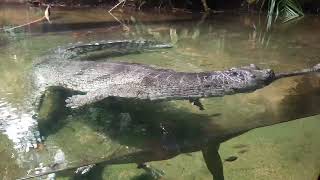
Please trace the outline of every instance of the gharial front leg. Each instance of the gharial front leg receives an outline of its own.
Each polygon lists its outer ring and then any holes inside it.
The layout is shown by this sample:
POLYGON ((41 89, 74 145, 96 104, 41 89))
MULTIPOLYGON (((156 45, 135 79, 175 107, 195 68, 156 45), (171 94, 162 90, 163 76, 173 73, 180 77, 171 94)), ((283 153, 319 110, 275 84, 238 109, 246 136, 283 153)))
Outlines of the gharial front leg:
POLYGON ((110 86, 104 87, 98 90, 92 91, 84 95, 76 95, 72 96, 67 99, 66 100, 66 107, 77 108, 86 105, 98 102, 108 97, 130 98, 145 99, 147 99, 146 93, 141 90, 138 88, 132 88, 134 87, 129 88, 125 85, 114 85, 110 86))
POLYGON ((198 110, 204 110, 204 107, 200 101, 200 99, 198 98, 190 98, 189 101, 191 104, 196 106, 200 109, 198 110))

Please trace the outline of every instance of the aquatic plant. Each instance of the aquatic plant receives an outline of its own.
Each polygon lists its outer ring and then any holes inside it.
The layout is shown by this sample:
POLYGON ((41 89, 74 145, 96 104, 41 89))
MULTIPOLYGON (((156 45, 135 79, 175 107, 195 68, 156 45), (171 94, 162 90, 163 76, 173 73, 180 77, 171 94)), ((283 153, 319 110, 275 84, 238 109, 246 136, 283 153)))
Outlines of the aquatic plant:
MULTIPOLYGON (((283 23, 290 21, 299 17, 305 16, 304 15, 302 8, 297 0, 268 0, 267 17, 267 30, 269 30, 271 28, 272 24, 278 20, 283 23)), ((261 7, 263 7, 265 5, 265 1, 267 0, 264 0, 262 3, 261 7)), ((256 0, 256 3, 259 3, 259 0, 256 0)))

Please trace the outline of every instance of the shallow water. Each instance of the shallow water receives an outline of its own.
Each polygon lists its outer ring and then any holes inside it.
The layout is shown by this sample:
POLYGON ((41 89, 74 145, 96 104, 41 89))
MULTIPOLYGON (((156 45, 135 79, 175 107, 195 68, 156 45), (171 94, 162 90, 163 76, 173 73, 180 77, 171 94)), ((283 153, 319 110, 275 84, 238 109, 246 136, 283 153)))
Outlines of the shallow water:
MULTIPOLYGON (((52 9, 52 23, 43 22, 9 33, 0 33, 0 178, 5 179, 13 179, 26 176, 29 170, 41 166, 51 165, 58 162, 65 168, 109 160, 105 163, 95 167, 84 179, 135 179, 152 178, 144 169, 137 169, 135 163, 157 160, 163 160, 150 163, 153 168, 163 172, 163 179, 213 179, 200 152, 210 144, 234 138, 221 144, 220 153, 223 160, 236 155, 236 161, 223 161, 225 179, 317 179, 320 169, 320 148, 319 135, 320 115, 320 75, 313 75, 282 79, 256 92, 201 100, 206 110, 200 111, 186 101, 177 101, 154 103, 108 100, 100 104, 79 110, 69 111, 49 111, 62 104, 58 102, 62 92, 49 91, 48 99, 39 113, 35 107, 30 75, 33 62, 53 48, 71 43, 105 39, 153 39, 175 43, 175 48, 108 59, 112 61, 123 61, 150 64, 179 71, 198 71, 219 70, 253 63, 263 68, 270 68, 276 71, 286 71, 309 67, 320 62, 319 53, 320 44, 319 17, 308 16, 296 23, 274 26, 273 32, 266 32, 263 18, 256 15, 240 14, 219 14, 208 17, 204 16, 178 13, 114 13, 125 24, 120 24, 103 9, 84 9, 72 10, 52 9), (177 147, 180 151, 176 157, 164 150, 177 147), (291 121, 290 122, 259 129, 240 135, 250 129, 291 121), (39 128, 44 134, 39 135, 39 128)), ((0 26, 19 25, 41 17, 43 12, 38 9, 18 6, 0 6, 0 26)), ((57 173, 57 179, 69 179, 73 174, 69 172, 57 173)))

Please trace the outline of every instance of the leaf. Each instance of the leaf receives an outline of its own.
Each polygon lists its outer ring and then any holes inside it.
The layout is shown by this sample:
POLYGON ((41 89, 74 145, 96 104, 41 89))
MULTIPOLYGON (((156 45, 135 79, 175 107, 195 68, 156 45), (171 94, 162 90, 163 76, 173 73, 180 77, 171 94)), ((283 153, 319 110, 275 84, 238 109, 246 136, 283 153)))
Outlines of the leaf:
POLYGON ((50 24, 51 23, 50 18, 50 11, 51 7, 52 6, 48 5, 45 11, 45 15, 44 16, 47 20, 50 24))
POLYGON ((276 0, 269 0, 269 4, 267 18, 267 29, 268 31, 271 27, 273 20, 273 16, 275 8, 276 0))

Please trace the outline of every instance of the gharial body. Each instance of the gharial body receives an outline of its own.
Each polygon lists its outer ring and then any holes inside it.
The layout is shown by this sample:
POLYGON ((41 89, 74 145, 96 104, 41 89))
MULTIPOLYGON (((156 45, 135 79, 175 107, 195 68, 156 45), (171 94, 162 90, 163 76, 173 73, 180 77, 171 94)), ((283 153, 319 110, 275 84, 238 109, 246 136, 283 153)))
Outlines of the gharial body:
POLYGON ((173 70, 156 68, 148 65, 120 62, 110 62, 101 60, 97 61, 83 60, 72 60, 73 57, 89 52, 106 49, 110 50, 115 54, 119 53, 123 54, 140 51, 148 49, 163 48, 170 48, 171 44, 163 44, 151 41, 146 41, 125 40, 121 41, 105 41, 97 43, 87 44, 83 44, 56 50, 53 54, 47 56, 39 63, 34 66, 34 79, 35 84, 38 88, 43 90, 49 86, 60 86, 80 93, 71 97, 66 100, 66 106, 74 108, 93 103, 109 97, 133 98, 147 100, 168 100, 187 99, 199 106, 202 110, 202 105, 198 100, 199 98, 212 97, 251 92, 261 88, 280 78, 285 77, 298 75, 320 71, 320 65, 317 65, 312 68, 288 73, 275 73, 269 69, 260 69, 256 66, 252 65, 220 71, 204 72, 178 72, 173 70))

